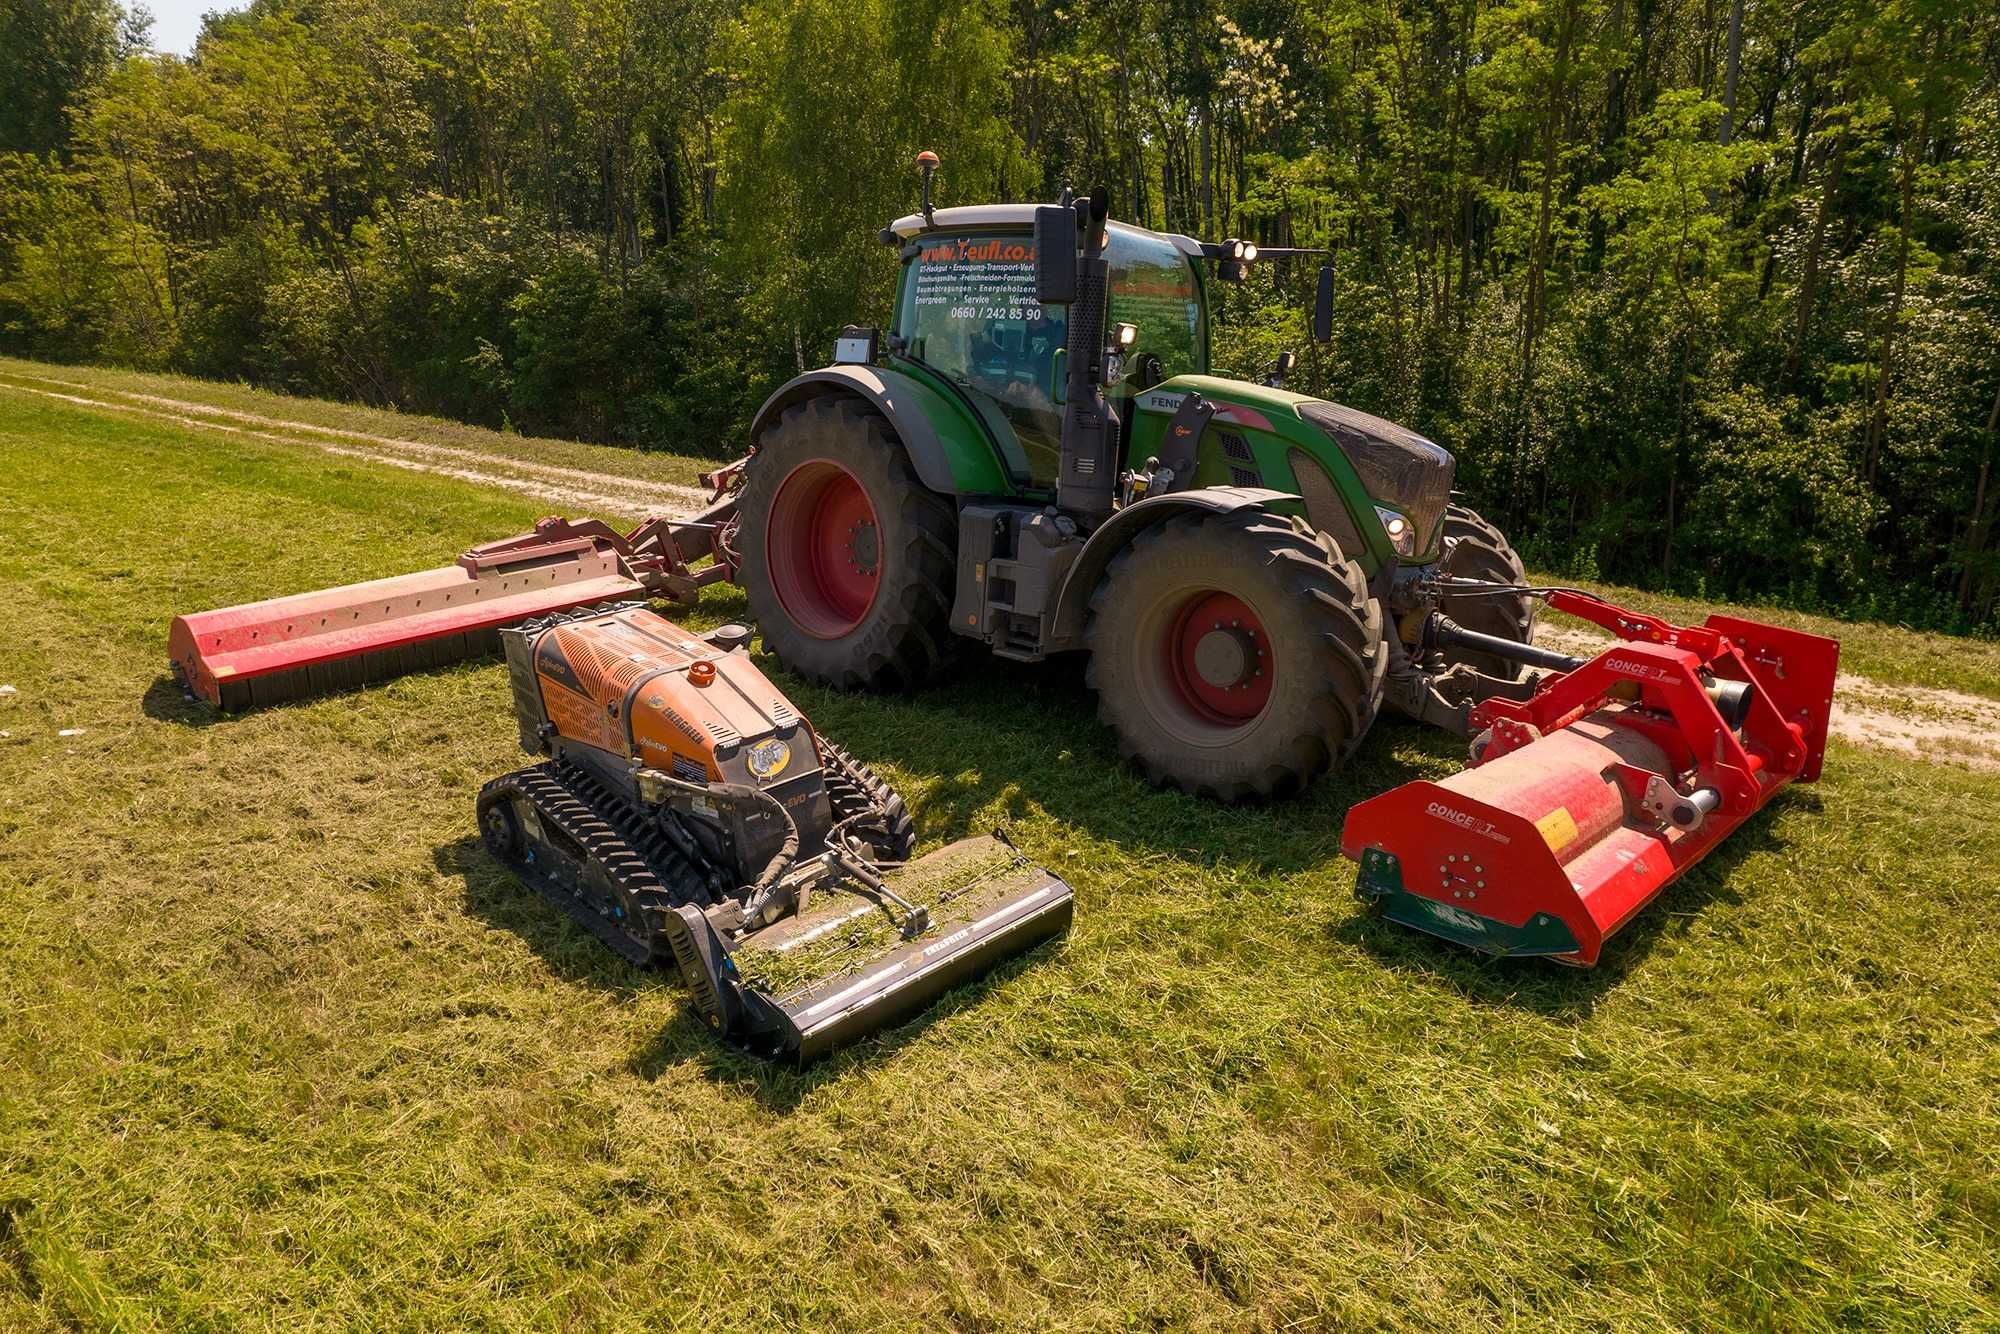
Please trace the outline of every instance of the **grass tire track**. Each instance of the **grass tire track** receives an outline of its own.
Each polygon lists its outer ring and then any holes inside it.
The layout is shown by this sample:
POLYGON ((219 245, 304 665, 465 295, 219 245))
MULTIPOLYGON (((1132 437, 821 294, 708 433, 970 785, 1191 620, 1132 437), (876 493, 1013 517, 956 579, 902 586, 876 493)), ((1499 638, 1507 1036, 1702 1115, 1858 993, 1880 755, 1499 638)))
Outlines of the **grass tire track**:
POLYGON ((339 456, 360 458, 504 489, 539 499, 640 514, 670 505, 676 514, 706 505, 709 495, 696 488, 634 479, 551 464, 535 463, 477 451, 275 417, 157 395, 93 386, 80 382, 7 370, 0 376, 62 387, 63 392, 0 380, 0 388, 43 395, 80 405, 143 415, 180 424, 243 434, 276 442, 306 445, 339 456), (112 402, 95 395, 109 395, 128 402, 112 402))

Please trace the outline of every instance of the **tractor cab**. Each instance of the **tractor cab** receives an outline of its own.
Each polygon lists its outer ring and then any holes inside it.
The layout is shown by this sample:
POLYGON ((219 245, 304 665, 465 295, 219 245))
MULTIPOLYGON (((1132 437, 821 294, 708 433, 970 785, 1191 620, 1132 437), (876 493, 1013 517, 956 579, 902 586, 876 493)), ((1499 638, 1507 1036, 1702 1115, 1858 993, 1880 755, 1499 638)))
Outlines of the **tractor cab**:
MULTIPOLYGON (((1059 468, 1066 393, 1069 307, 1038 302, 1035 287, 1034 205, 1008 204, 934 210, 930 222, 915 214, 897 220, 888 231, 901 247, 902 267, 888 353, 914 373, 931 379, 975 412, 999 451, 1011 481, 1024 492, 1053 493, 1059 468)), ((1109 320, 1134 330, 1134 342, 1122 352, 1119 378, 1104 389, 1113 402, 1126 402, 1170 377, 1208 373, 1208 311, 1200 242, 1111 222, 1106 229, 1105 255, 1110 269, 1109 320)))

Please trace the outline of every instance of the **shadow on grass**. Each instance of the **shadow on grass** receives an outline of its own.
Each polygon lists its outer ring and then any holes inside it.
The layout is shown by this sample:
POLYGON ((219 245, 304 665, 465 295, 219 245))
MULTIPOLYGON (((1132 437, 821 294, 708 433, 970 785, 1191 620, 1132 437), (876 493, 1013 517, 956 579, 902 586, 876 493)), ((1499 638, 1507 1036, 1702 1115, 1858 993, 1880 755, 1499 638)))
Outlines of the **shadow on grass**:
POLYGON ((204 728, 226 720, 225 715, 184 688, 177 676, 170 672, 156 679, 146 690, 141 701, 142 711, 149 718, 191 728, 204 728))
POLYGON ((1114 735, 1096 717, 1094 698, 1084 685, 1082 656, 1069 654, 1030 666, 965 653, 946 682, 909 695, 861 698, 779 678, 814 723, 869 763, 891 763, 904 779, 927 846, 1046 816, 1130 853, 1166 855, 1195 865, 1281 875, 1316 868, 1338 858, 1339 830, 1350 805, 1417 777, 1439 777, 1459 767, 1465 743, 1450 735, 1385 716, 1341 769, 1317 779, 1300 797, 1234 806, 1153 787, 1121 758, 1114 735))
POLYGON ((982 1004, 992 989, 1045 959, 1063 944, 1058 940, 1045 942, 1002 963, 942 995, 928 1007, 892 1027, 869 1034, 802 1069, 791 1061, 762 1058, 714 1038, 690 1011, 681 1022, 664 1029, 627 1063, 629 1072, 649 1083, 674 1070, 693 1066, 711 1081, 733 1085, 768 1111, 790 1113, 821 1086, 839 1081, 854 1069, 884 1062, 921 1039, 936 1022, 982 1004))
POLYGON ((674 1020, 656 1033, 626 1064, 631 1073, 651 1083, 670 1071, 692 1066, 713 1081, 734 1085, 770 1111, 789 1112, 818 1087, 858 1065, 884 1060, 914 1041, 940 1018, 978 1004, 991 987, 1059 946, 1049 941, 946 993, 924 1011, 891 1028, 867 1036, 808 1067, 754 1055, 715 1036, 688 1000, 688 993, 672 967, 649 969, 629 964, 564 913, 493 860, 476 836, 434 848, 433 861, 440 873, 462 882, 466 910, 490 924, 519 936, 555 974, 571 982, 597 987, 622 997, 662 988, 682 1003, 674 1020))
POLYGON ((473 835, 433 848, 433 864, 441 874, 463 884, 465 910, 492 926, 519 936, 554 973, 570 981, 585 983, 622 996, 662 985, 662 974, 632 965, 568 916, 563 910, 517 878, 487 852, 479 836, 473 835))
POLYGON ((1756 852, 1781 851, 1787 844, 1776 828, 1776 815, 1785 809, 1817 814, 1823 802, 1815 791, 1792 788, 1778 794, 1767 807, 1725 839, 1710 854, 1640 910, 1636 918, 1606 942, 1595 968, 1576 968, 1539 958, 1493 958, 1369 913, 1350 914, 1329 930, 1331 936, 1363 951, 1382 964, 1444 985, 1476 1003, 1522 1009, 1554 1017, 1585 1017, 1601 999, 1620 985, 1659 945, 1680 935, 1714 903, 1737 904, 1756 889, 1735 876, 1740 863, 1756 852))

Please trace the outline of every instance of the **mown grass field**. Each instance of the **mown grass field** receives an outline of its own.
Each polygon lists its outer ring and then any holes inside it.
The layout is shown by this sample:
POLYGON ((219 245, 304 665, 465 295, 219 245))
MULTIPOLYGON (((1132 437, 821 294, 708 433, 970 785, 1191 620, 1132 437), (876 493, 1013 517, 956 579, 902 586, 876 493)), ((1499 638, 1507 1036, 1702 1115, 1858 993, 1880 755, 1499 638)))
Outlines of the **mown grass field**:
MULTIPOLYGON (((2000 950, 1994 929, 2000 786, 1990 777, 1839 746, 1820 786, 1790 791, 1614 942, 1596 972, 1484 961, 1364 917, 1336 838, 1347 805, 1406 778, 1451 771, 1458 744, 1406 725, 1383 725, 1352 767, 1296 803, 1232 812, 1146 789, 1119 765, 1072 663, 1027 672, 970 658, 954 682, 905 699, 850 698, 787 683, 816 722, 904 787, 930 846, 999 823, 1078 888, 1076 930, 903 1027, 800 1074, 719 1049, 686 1014, 678 984, 629 969, 486 861, 472 827, 477 785, 519 762, 503 667, 485 661, 347 696, 222 720, 184 701, 165 673, 164 636, 172 613, 427 566, 547 508, 440 478, 0 392, 0 683, 0 928, 0 1329, 260 1326, 776 1327, 1956 1327, 2000 1322, 2000 950)), ((742 614, 726 594, 691 621, 742 614)), ((1952 662, 1957 644, 1923 636, 1924 653, 1952 662)))

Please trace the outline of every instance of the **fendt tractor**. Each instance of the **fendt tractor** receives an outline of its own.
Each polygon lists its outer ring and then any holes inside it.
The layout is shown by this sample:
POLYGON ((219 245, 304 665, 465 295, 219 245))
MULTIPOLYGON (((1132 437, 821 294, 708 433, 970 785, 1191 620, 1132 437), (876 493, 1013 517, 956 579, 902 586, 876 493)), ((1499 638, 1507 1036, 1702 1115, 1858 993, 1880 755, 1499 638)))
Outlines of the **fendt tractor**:
MULTIPOLYGON (((322 617, 252 615, 262 633, 239 641, 250 658, 218 662, 190 617, 177 628, 173 657, 194 687, 233 707, 316 691, 323 676, 363 680, 492 646, 490 627, 572 605, 652 591, 687 600, 709 581, 741 582, 766 648, 791 672, 839 688, 907 688, 940 672, 957 637, 1023 662, 1078 650, 1120 748, 1155 781, 1226 800, 1293 793, 1353 750, 1383 706, 1464 732, 1471 703, 1494 694, 1524 695, 1523 666, 1555 661, 1530 645, 1536 612, 1517 556, 1499 531, 1453 497, 1453 456, 1413 431, 1348 407, 1285 390, 1288 353, 1260 384, 1210 375, 1209 287, 1277 254, 1238 240, 1212 244, 1108 221, 1102 192, 1052 205, 929 206, 931 161, 924 163, 924 207, 882 231, 902 260, 894 318, 888 330, 849 327, 831 365, 802 374, 773 393, 751 422, 749 458, 717 474, 719 502, 689 520, 655 519, 630 534, 562 520, 358 598, 343 589, 310 596, 364 612, 345 643, 319 646, 266 623, 322 617)), ((1322 342, 1332 333, 1332 271, 1322 267, 1311 331, 1322 342)), ((204 614, 235 629, 263 605, 204 614)))
MULTIPOLYGON (((1055 204, 923 209, 885 230, 903 265, 892 327, 847 330, 834 365, 794 378, 757 415, 739 503, 741 576, 767 647, 789 670, 836 687, 907 686, 935 673, 954 634, 1023 662, 1081 649, 1103 718, 1150 779, 1226 800, 1292 793, 1352 751, 1384 706, 1464 732, 1473 700, 1519 691, 1535 618, 1519 559, 1496 528, 1453 499, 1453 456, 1417 433, 1360 411, 1285 390, 1286 355, 1261 385, 1209 375, 1209 286, 1272 254, 1240 240, 1211 244, 1109 222, 1102 194, 1055 204), (1441 572, 1480 584, 1460 592, 1439 585, 1441 572)), ((1331 336, 1331 270, 1322 267, 1312 334, 1331 336)))
MULTIPOLYGON (((475 548, 444 569, 177 619, 169 650, 188 687, 227 709, 269 703, 491 649, 498 628, 566 609, 651 594, 691 603, 713 582, 741 583, 767 650, 790 672, 840 688, 909 688, 939 673, 962 639, 1019 662, 1077 652, 1120 749, 1154 782, 1229 802, 1294 793, 1352 753, 1384 707, 1471 738, 1469 770, 1441 783, 1412 783, 1351 810, 1341 850, 1361 864, 1358 892, 1395 920, 1485 951, 1595 962, 1602 941, 1787 783, 1818 776, 1837 652, 1833 641, 1723 616, 1680 628, 1572 589, 1532 588, 1505 536, 1454 496, 1452 454, 1404 426, 1284 387, 1296 356, 1281 355, 1259 384, 1210 374, 1210 284, 1243 279, 1257 262, 1309 253, 1155 232, 1111 221, 1103 191, 1050 203, 933 208, 934 155, 921 155, 922 207, 881 231, 901 263, 891 322, 845 329, 832 364, 797 376, 771 395, 750 423, 748 457, 704 477, 714 501, 694 516, 651 518, 630 532, 552 517, 522 536, 475 548), (1594 621, 1621 641, 1587 661, 1532 644, 1542 604, 1594 621)), ((1332 337, 1332 270, 1321 265, 1310 328, 1315 341, 1332 337)))

